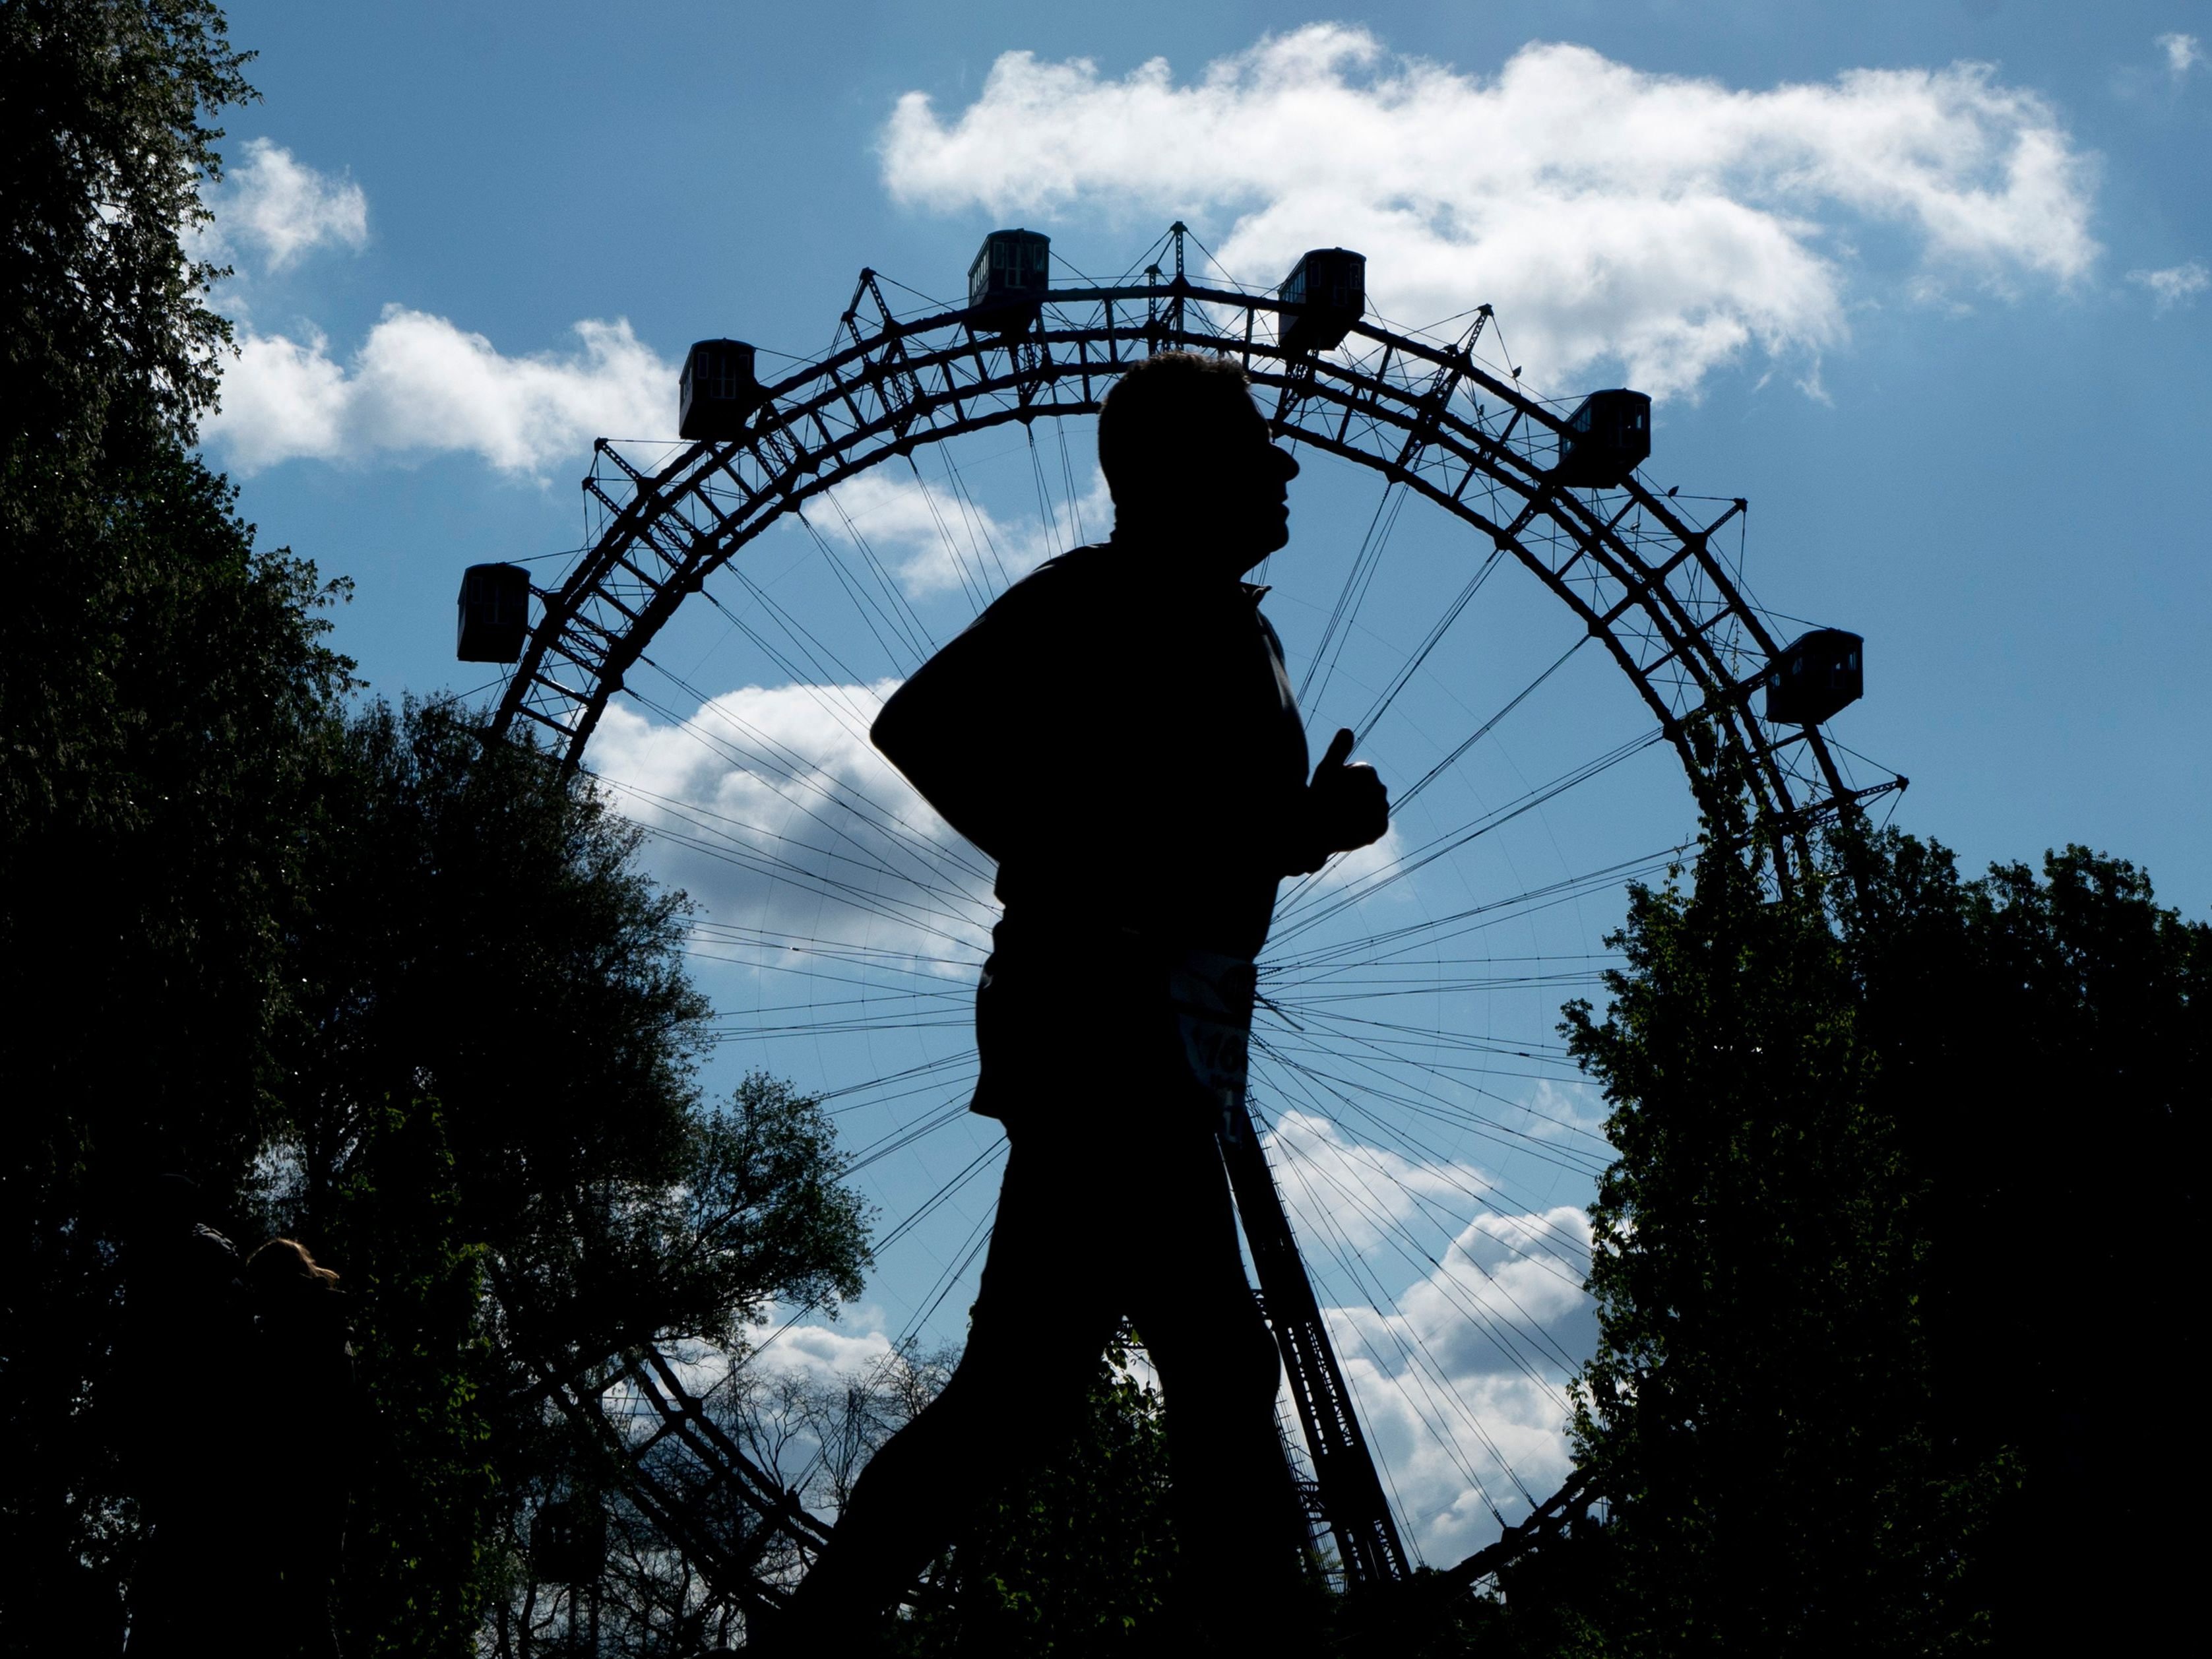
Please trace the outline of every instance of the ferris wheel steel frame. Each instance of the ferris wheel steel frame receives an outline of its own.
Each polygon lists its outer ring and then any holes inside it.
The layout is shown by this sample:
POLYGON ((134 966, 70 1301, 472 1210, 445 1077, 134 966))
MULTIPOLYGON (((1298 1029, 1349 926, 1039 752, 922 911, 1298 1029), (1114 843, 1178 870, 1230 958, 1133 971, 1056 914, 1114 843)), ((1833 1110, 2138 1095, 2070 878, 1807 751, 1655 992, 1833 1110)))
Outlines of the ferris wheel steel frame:
MULTIPOLYGON (((1366 467, 1456 517, 1541 581, 1604 647, 1658 721, 1702 805, 1722 773, 1748 793, 1775 880, 1788 887, 1808 867, 1814 822, 1905 783, 1897 777, 1854 787, 1818 727, 1765 722, 1750 706, 1779 656, 1778 642, 1713 542, 1747 507, 1737 497, 1702 523, 1633 477, 1617 488, 1569 488, 1556 478, 1565 415, 1475 359, 1489 307, 1454 341, 1425 337, 1363 317, 1330 351, 1302 350, 1283 338, 1299 308, 1275 295, 1191 280, 1180 224, 1172 228, 1173 275, 1152 265, 1142 281, 1051 289, 1010 325, 1004 308, 949 307, 915 317, 894 314, 872 270, 861 271, 835 349, 767 386, 739 437, 684 443, 648 468, 603 437, 583 487, 598 520, 592 538, 556 587, 532 589, 542 610, 493 715, 493 736, 537 731, 566 768, 576 768, 606 705, 684 600, 781 518, 871 468, 964 434, 1097 411, 1115 378, 1143 357, 1170 348, 1230 355, 1245 368, 1279 437, 1366 467)), ((749 1604, 781 1601, 782 1587, 753 1570, 772 1534, 789 1561, 811 1559, 826 1534, 771 1475, 720 1443, 662 1358, 648 1349, 558 1389, 634 1467, 659 1446, 726 1483, 755 1518, 735 1552, 692 1540, 709 1579, 749 1604)), ((1301 1305, 1303 1342, 1282 1339, 1318 1474, 1333 1464, 1337 1504, 1320 1493, 1316 1516, 1335 1531, 1347 1583, 1384 1583, 1406 1577, 1405 1558, 1318 1313, 1301 1305)), ((1522 1548, 1589 1497, 1571 1486, 1463 1569, 1522 1548)), ((1239 1210, 1281 1206, 1256 1140, 1241 1163, 1239 1210)), ((1313 1296, 1290 1244, 1295 1273, 1261 1287, 1273 1322, 1313 1296)))
POLYGON ((1446 344, 1361 320, 1336 353, 1286 352, 1277 337, 1286 305, 1273 295, 1203 285, 1180 275, 1133 284, 1051 290, 1033 324, 1006 334, 965 307, 902 319, 884 307, 872 271, 865 271, 842 323, 848 343, 771 385, 742 439, 693 442, 650 472, 601 438, 583 488, 604 518, 595 538, 556 588, 533 590, 544 609, 494 715, 495 733, 526 723, 545 732, 568 766, 578 764, 606 703, 681 603, 768 527, 838 484, 921 447, 1016 422, 1096 413, 1112 380, 1140 356, 1174 348, 1234 355, 1274 402, 1279 435, 1368 468, 1460 519, 1534 574, 1599 640, 1646 702, 1697 788, 1708 775, 1691 734, 1702 723, 1720 751, 1736 756, 1785 883, 1802 863, 1810 822, 1848 803, 1899 787, 1897 779, 1853 788, 1816 726, 1768 726, 1748 706, 1778 653, 1777 641, 1712 542, 1747 507, 1740 497, 1701 525, 1636 478, 1616 489, 1571 489, 1552 481, 1564 416, 1473 359, 1487 308, 1458 342, 1446 344), (861 301, 878 312, 864 329, 861 301))

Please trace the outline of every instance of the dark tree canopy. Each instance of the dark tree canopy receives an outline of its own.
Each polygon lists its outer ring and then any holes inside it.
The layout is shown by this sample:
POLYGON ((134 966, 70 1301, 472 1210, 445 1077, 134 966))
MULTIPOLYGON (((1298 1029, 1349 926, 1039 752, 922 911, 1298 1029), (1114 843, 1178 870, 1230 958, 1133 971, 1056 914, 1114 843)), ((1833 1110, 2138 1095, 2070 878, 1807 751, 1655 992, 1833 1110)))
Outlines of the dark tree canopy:
MULTIPOLYGON (((633 835, 582 785, 526 750, 484 745, 467 710, 349 707, 350 665, 330 649, 325 605, 343 595, 287 550, 258 548, 230 486, 191 450, 228 337, 187 234, 206 221, 199 191, 219 175, 217 110, 252 96, 217 8, 204 0, 0 0, 0 545, 14 580, 0 636, 0 1045, 11 1103, 0 1182, 9 1294, 0 1299, 0 1423, 10 1450, 0 1497, 0 1644, 11 1651, 115 1651, 140 1546, 144 1425, 207 1397, 251 1399, 251 1377, 200 1379, 185 1395, 131 1343, 135 1245, 153 1176, 179 1170, 198 1182, 203 1213, 248 1244, 282 1226, 337 1267, 352 1316, 370 1478, 357 1489, 343 1617, 356 1650, 459 1653, 474 1643, 501 1498, 548 1373, 655 1335, 725 1336, 768 1296, 830 1297, 855 1288, 866 1235, 815 1103, 757 1078, 720 1109, 702 1101, 694 1072, 702 1003, 682 970, 683 902, 637 872, 633 835)), ((191 1408, 174 1432, 222 1440, 246 1471, 269 1458, 250 1414, 191 1408)))
POLYGON ((1163 1401, 1129 1367, 1134 1344, 1126 1331, 1102 1359, 1081 1421, 1047 1465, 993 1503, 933 1570, 916 1615, 903 1633, 915 1659, 980 1652, 1079 1659, 1158 1652, 1167 1622, 1160 1617, 1172 1598, 1176 1548, 1166 1497, 1170 1477, 1163 1401))
POLYGON ((1499 1653, 1934 1652, 1982 1647, 2136 1645, 2182 1614, 2188 1515, 2203 1454, 2186 1440, 2150 1473, 2128 1461, 2145 1439, 2134 1397, 2164 1373, 2143 1352, 2194 1355, 2193 1325, 2178 1317, 2200 1209, 2212 931, 2158 905, 2142 872, 2078 847, 1966 881, 1941 846, 1849 825, 1829 840, 1822 878, 1788 896, 1765 890, 1725 821, 1699 858, 1692 886, 1635 890, 1608 1010, 1569 1009, 1570 1041, 1613 1104, 1608 1130, 1620 1153, 1594 1209, 1601 1346, 1581 1380, 1577 1454, 1612 1498, 1609 1521, 1510 1571, 1489 1642, 1499 1653))
POLYGON ((552 1386, 637 1345, 693 1338, 728 1343, 770 1297, 830 1303, 859 1290, 866 1219, 817 1102, 764 1075, 750 1076, 720 1105, 702 1103, 693 1071, 706 1005, 682 971, 685 902, 636 870, 637 830, 608 809, 594 786, 526 747, 485 742, 474 712, 434 703, 364 708, 327 734, 321 789, 307 816, 314 847, 287 927, 288 1003, 276 1217, 331 1259, 378 1275, 364 1291, 362 1318, 376 1336, 362 1367, 400 1449, 375 1509, 392 1547, 362 1552, 353 1618, 364 1635, 424 1627, 448 1643, 472 1634, 501 1569, 489 1540, 513 1528, 505 1511, 550 1480, 617 1480, 545 1405, 552 1386))
POLYGON ((1850 963, 1866 1040, 1882 1059, 1878 1099, 1922 1198, 1916 1224, 1924 1261, 1919 1282, 1936 1443, 1947 1467, 2002 1464, 2013 1477, 1960 1592, 2000 1648, 2047 1643, 2089 1649, 2147 1645, 2177 1618, 2194 1571, 2189 1508, 2205 1470, 2200 1441, 2159 1434, 2143 1403, 2195 1370, 2199 1345, 2187 1288, 2202 1223, 2206 1128, 2212 1092, 2212 928, 2159 904, 2145 872, 2078 846, 1963 881, 1942 847, 1896 835, 1838 849, 1838 926, 1850 963))
POLYGON ((1770 901, 1741 856, 1709 847, 1691 890, 1635 889, 1607 1014, 1571 1009, 1570 1042, 1614 1103, 1607 1130, 1619 1152, 1596 1201, 1591 1287, 1598 1301, 1601 1346, 1584 1373, 1574 1428, 1579 1457, 1613 1499, 1617 1637, 1631 1652, 1798 1653, 1832 1642, 1841 1651, 1917 1652, 1929 1645, 1931 1605, 1918 1561, 1895 1559, 1936 1519, 1943 1500, 1928 1458, 1926 1380, 1915 1292, 1919 1250, 1911 1188, 1892 1127, 1870 1098, 1879 1064, 1861 1033, 1847 963, 1815 893, 1770 901))
POLYGON ((208 285, 222 272, 185 252, 186 234, 209 222, 199 189, 221 176, 215 112, 256 96, 240 73, 251 56, 230 48, 222 10, 210 0, 0 0, 0 369, 9 390, 0 417, 11 483, 50 481, 58 469, 82 465, 118 422, 128 428, 117 449, 160 434, 187 440, 218 390, 217 352, 230 339, 230 326, 206 304, 208 285))
POLYGON ((301 887, 289 954, 298 973, 287 1048, 288 1146, 297 1159, 297 1215, 312 1230, 342 1186, 364 1115, 421 1091, 441 1102, 467 1236, 483 1243, 512 1358, 561 1371, 640 1342, 686 1336, 726 1340, 771 1295, 807 1301, 857 1291, 863 1232, 858 1203, 841 1188, 831 1134, 811 1102, 765 1076, 748 1079, 726 1107, 702 1112, 693 1073, 707 1006, 683 971, 685 902, 636 869, 640 831, 608 808, 594 786, 524 746, 485 743, 474 713, 444 703, 366 708, 332 737, 328 790, 316 804, 319 853, 301 887))
MULTIPOLYGON (((119 1624, 112 1577, 128 1559, 105 1405, 119 1288, 113 1243, 130 1231, 129 1206, 152 1172, 182 1169, 219 1194, 235 1188, 276 1119, 280 1075, 272 1036, 286 990, 281 922, 308 851, 299 831, 323 726, 346 669, 324 644, 313 569, 283 553, 257 552, 224 482, 173 447, 103 482, 103 496, 71 524, 83 586, 49 567, 23 584, 0 645, 0 1059, 13 1104, 0 1171, 0 1217, 12 1288, 0 1308, 0 1401, 15 1465, 0 1501, 0 1547, 45 1589, 36 1606, 84 1636, 119 1624)), ((9 548, 13 568, 72 550, 40 541, 9 548)))

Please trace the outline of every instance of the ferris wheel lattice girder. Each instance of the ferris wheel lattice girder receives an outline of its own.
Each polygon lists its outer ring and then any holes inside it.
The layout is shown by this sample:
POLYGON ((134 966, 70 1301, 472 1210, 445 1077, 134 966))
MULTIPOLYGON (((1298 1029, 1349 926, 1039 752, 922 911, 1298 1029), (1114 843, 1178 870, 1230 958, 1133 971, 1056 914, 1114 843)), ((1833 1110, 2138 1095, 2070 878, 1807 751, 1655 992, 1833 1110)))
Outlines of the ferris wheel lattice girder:
MULTIPOLYGON (((1349 325, 1340 352, 1325 356, 1281 343, 1285 301, 1182 281, 1050 291, 1018 331, 1002 332, 959 309, 902 320, 883 308, 873 330, 863 330, 857 305, 844 319, 847 344, 762 391, 740 437, 694 442, 649 469, 602 439, 584 489, 600 516, 592 544, 558 588, 539 592, 544 610, 495 718, 500 730, 522 718, 542 728, 576 764, 609 696, 677 605, 769 525, 860 472, 930 444, 1011 423, 1095 413, 1111 380, 1144 355, 1175 347, 1238 355, 1256 386, 1276 393, 1279 435, 1369 468, 1451 513, 1508 550, 1567 604, 1635 684, 1696 780, 1701 774, 1688 733, 1700 721, 1744 762, 1762 820, 1784 832, 1775 851, 1784 880, 1802 863, 1808 823, 1896 781, 1855 789, 1815 727, 1765 729, 1748 704, 1771 680, 1782 649, 1710 542, 1743 507, 1739 500, 1701 526, 1632 478, 1617 488, 1571 489, 1555 478, 1569 418, 1481 368, 1462 341, 1441 343, 1361 321, 1349 325), (1218 311, 1239 315, 1242 327, 1217 323, 1218 311)), ((881 303, 870 271, 860 285, 881 303)))

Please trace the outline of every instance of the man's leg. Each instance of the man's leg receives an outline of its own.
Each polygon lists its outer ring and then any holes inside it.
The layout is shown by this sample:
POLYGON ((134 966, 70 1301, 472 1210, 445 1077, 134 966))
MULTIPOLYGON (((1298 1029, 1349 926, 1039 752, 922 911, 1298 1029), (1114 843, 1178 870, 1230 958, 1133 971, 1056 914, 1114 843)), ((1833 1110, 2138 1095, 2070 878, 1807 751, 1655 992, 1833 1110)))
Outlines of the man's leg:
POLYGON ((1152 1234, 1144 1279, 1133 1303, 1137 1330, 1160 1376, 1164 1400, 1182 1596, 1219 1643, 1279 1638, 1310 1623, 1309 1532, 1284 1454, 1274 1412, 1281 1374, 1279 1355, 1244 1275, 1226 1177, 1210 1133, 1194 1132, 1167 1139, 1155 1166, 1153 1214, 1140 1218, 1152 1234))
POLYGON ((855 1633, 873 1627, 982 1504, 1050 1453, 1081 1409, 1091 1376, 1119 1313, 1095 1270, 1079 1218, 1096 1211, 1081 1163, 1035 1136, 1014 1139, 963 1358, 939 1396, 878 1452, 863 1470, 825 1553, 801 1583, 778 1635, 795 1651, 820 1634, 855 1633))

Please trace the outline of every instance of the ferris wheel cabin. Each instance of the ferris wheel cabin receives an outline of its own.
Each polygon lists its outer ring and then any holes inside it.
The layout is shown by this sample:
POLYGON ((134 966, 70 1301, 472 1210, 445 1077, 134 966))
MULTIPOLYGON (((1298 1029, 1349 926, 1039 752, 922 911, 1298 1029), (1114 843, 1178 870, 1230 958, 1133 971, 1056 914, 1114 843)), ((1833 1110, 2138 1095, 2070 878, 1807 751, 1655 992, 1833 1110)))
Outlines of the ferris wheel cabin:
POLYGON ((1777 656, 1768 678, 1765 719, 1773 723, 1808 726, 1822 723, 1863 695, 1863 637, 1843 629, 1824 629, 1806 633, 1777 656))
POLYGON ((1592 392, 1568 417, 1561 434, 1559 459, 1553 475, 1556 483, 1571 487, 1613 488, 1625 484, 1650 453, 1650 398, 1646 394, 1622 388, 1592 392))
POLYGON ((989 233, 973 260, 969 275, 969 306, 984 325, 1002 333, 1019 332, 1035 320, 1049 287, 1049 238, 1044 234, 1018 228, 989 233))
POLYGON ((528 628, 530 588, 529 572, 520 565, 501 562, 471 566, 465 571, 458 600, 457 658, 460 661, 513 663, 520 659, 528 628))
POLYGON ((756 376, 754 346, 732 338, 695 342, 687 356, 680 380, 679 436, 687 441, 728 441, 742 436, 746 419, 767 400, 756 376))
POLYGON ((1281 341, 1285 352, 1300 353, 1331 349, 1338 346, 1364 311, 1364 256, 1346 248, 1310 250, 1302 257, 1277 293, 1285 307, 1281 341))

